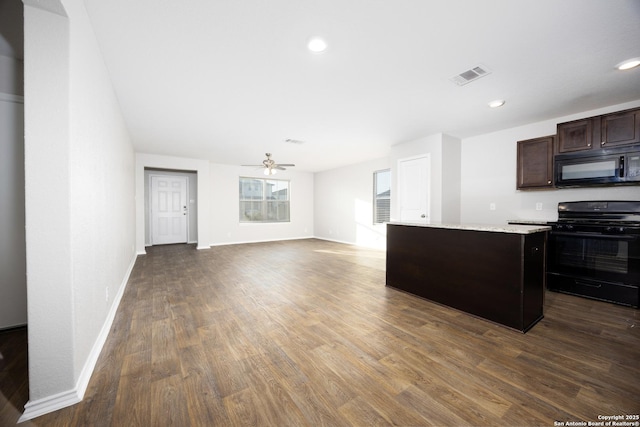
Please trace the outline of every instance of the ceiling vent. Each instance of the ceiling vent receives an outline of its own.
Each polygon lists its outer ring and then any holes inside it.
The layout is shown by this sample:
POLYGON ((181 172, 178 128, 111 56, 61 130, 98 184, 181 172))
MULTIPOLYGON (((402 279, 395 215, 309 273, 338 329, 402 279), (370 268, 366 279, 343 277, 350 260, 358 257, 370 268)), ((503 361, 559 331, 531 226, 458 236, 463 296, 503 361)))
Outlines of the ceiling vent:
POLYGON ((305 142, 301 140, 288 138, 288 139, 285 140, 286 143, 297 144, 302 144, 305 142))
POLYGON ((463 72, 449 79, 460 87, 487 75, 491 73, 491 72, 487 67, 482 65, 479 65, 471 69, 463 72))

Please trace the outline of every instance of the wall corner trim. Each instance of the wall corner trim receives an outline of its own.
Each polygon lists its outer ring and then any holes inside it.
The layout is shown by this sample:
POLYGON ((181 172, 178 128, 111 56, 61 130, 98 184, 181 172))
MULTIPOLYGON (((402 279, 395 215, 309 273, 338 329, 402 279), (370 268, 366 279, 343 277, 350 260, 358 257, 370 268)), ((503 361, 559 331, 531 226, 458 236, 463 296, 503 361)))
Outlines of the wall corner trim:
POLYGON ((101 330, 87 359, 74 388, 63 392, 34 401, 30 401, 25 404, 25 411, 18 421, 20 423, 63 408, 73 405, 82 401, 95 367, 109 333, 132 271, 138 256, 134 256, 131 261, 118 290, 101 330))

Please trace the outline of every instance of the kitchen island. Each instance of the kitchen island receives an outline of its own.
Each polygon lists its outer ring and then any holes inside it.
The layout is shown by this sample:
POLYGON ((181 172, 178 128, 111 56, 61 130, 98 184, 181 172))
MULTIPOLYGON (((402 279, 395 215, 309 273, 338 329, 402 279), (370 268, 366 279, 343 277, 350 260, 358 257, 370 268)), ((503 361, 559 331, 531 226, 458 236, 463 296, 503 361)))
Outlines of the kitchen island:
POLYGON ((543 317, 545 274, 546 232, 551 228, 544 226, 514 225, 436 224, 423 224, 392 222, 387 225, 386 285, 462 311, 525 333, 543 317))

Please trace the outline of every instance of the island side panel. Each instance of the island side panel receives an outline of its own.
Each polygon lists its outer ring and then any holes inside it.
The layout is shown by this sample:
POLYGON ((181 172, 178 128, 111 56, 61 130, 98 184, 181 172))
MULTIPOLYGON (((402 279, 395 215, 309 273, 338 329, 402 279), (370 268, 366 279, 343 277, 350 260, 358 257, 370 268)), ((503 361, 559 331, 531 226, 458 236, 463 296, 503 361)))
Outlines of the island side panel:
POLYGON ((522 311, 523 307, 522 278, 523 257, 523 234, 517 234, 388 224, 387 233, 387 285, 498 323, 520 330, 524 330, 522 311))
POLYGON ((524 248, 523 283, 523 325, 525 330, 531 327, 543 317, 543 312, 546 284, 546 248, 547 232, 539 232, 526 235, 524 248))

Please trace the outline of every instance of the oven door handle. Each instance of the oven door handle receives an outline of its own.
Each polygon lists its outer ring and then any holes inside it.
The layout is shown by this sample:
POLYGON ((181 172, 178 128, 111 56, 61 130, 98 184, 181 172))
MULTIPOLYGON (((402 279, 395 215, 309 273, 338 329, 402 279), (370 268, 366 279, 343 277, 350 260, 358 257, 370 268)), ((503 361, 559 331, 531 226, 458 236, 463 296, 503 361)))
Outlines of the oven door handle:
POLYGON ((610 240, 621 240, 628 241, 637 240, 640 235, 613 235, 597 233, 575 232, 563 232, 551 231, 549 235, 558 236, 572 237, 587 238, 594 238, 610 240))

